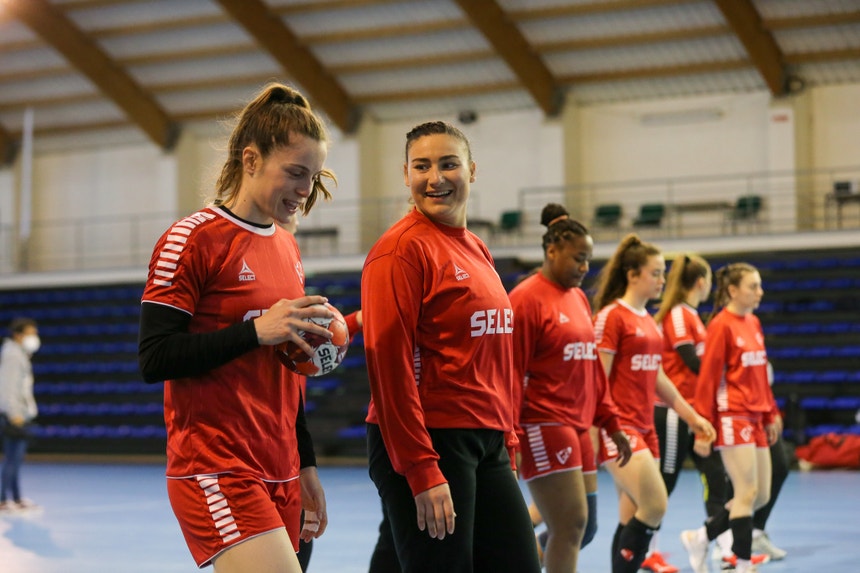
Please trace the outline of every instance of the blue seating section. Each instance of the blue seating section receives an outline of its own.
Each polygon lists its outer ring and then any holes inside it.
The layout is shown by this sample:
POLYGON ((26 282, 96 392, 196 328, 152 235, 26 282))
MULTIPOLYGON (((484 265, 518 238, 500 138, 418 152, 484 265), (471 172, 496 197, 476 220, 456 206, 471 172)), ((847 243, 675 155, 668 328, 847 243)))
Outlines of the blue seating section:
MULTIPOLYGON (((42 451, 100 451, 98 444, 110 443, 109 451, 164 452, 163 384, 144 384, 137 369, 137 338, 142 284, 119 285, 0 291, 0 326, 17 316, 30 316, 37 319, 44 346, 34 360, 35 389, 41 412, 37 434, 42 451)), ((822 253, 766 253, 736 256, 726 261, 710 261, 716 267, 730 261, 747 260, 761 269, 766 296, 757 311, 767 336, 768 355, 774 365, 774 391, 781 409, 795 418, 787 420, 786 435, 802 440, 827 431, 860 432, 860 427, 854 423, 854 413, 860 410, 860 308, 857 293, 860 288, 860 257, 850 250, 822 253)), ((306 412, 320 455, 364 455, 365 417, 369 395, 363 335, 358 332, 345 359, 334 374, 307 380, 306 412)), ((360 308, 360 272, 341 272, 307 276, 307 293, 323 295, 345 315, 360 308)), ((510 261, 498 271, 509 288, 536 265, 510 261)), ((592 279, 601 265, 598 261, 592 268, 592 279)), ((710 312, 709 304, 703 304, 700 313, 710 312)))
POLYGON ((141 426, 121 425, 116 426, 106 425, 97 425, 91 426, 74 424, 69 426, 59 425, 36 426, 33 433, 36 438, 42 440, 48 439, 59 440, 129 440, 157 440, 162 441, 166 440, 166 431, 164 426, 150 425, 141 426))

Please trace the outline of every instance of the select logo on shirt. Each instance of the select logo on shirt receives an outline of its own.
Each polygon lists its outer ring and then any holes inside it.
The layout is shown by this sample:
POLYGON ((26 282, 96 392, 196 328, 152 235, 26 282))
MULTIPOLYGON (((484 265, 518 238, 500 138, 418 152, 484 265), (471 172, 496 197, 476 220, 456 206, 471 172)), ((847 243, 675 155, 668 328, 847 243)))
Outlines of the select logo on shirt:
POLYGON ((741 362, 743 367, 756 366, 762 366, 767 364, 767 356, 765 350, 759 350, 755 351, 748 351, 741 354, 741 362))
POLYGON ((660 366, 662 357, 661 354, 637 354, 632 356, 631 361, 631 371, 656 371, 660 366))
POLYGON ((509 308, 502 309, 491 309, 475 311, 471 317, 471 329, 470 334, 472 338, 493 334, 511 334, 513 331, 513 310, 509 308))
POLYGON ((454 267, 455 277, 457 281, 461 281, 470 278, 469 273, 461 268, 454 262, 454 267))
POLYGON ((559 312, 559 323, 562 324, 568 323, 570 320, 563 312, 559 312))
POLYGON ((250 268, 243 258, 242 264, 242 268, 239 273, 239 282, 255 281, 256 279, 254 272, 250 268))
POLYGON ((577 360, 597 360, 596 343, 592 342, 576 342, 565 345, 563 359, 564 361, 577 360))

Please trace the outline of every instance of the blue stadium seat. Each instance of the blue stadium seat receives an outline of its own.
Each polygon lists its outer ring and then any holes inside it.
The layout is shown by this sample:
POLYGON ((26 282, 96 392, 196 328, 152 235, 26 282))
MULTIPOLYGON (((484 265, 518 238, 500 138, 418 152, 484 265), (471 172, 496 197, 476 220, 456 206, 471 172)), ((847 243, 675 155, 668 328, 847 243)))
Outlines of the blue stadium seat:
POLYGON ((860 345, 855 346, 847 346, 836 348, 833 354, 840 357, 860 358, 860 345))
POLYGON ((835 371, 825 371, 818 374, 817 381, 821 383, 844 383, 849 381, 849 372, 841 370, 837 370, 835 371))
POLYGON ((362 440, 366 438, 366 426, 363 424, 340 429, 337 434, 338 438, 345 439, 362 439, 362 440))
POLYGON ((800 400, 800 404, 801 408, 808 409, 830 409, 830 399, 823 397, 807 397, 800 400))
POLYGON ((811 426, 806 428, 806 435, 810 438, 831 433, 843 433, 847 430, 846 426, 834 424, 811 426))
POLYGON ((821 329, 821 325, 813 322, 803 323, 796 324, 791 327, 791 333, 804 335, 815 334, 819 333, 821 329))

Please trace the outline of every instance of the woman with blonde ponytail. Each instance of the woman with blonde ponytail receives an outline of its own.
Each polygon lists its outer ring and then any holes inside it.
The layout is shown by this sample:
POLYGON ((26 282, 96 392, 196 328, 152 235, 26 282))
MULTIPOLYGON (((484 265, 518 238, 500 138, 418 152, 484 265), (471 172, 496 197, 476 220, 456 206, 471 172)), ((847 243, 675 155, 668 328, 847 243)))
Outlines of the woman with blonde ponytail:
POLYGON ((645 559, 652 535, 660 526, 667 504, 667 493, 657 464, 660 455, 654 420, 653 404, 658 397, 675 410, 685 422, 706 440, 714 437, 714 428, 689 405, 663 371, 661 364, 663 343, 661 333, 646 307, 647 303, 660 297, 664 285, 665 262, 658 248, 642 241, 633 233, 624 238, 600 274, 594 307, 598 311, 595 320, 595 333, 599 357, 607 376, 612 397, 620 413, 621 426, 632 446, 633 456, 624 467, 619 463, 617 448, 605 431, 601 429, 599 459, 614 478, 619 494, 619 523, 613 540, 611 556, 613 573, 636 573, 645 559))
MULTIPOLYGON (((769 502, 772 476, 770 445, 776 442, 782 429, 782 422, 768 380, 768 362, 761 325, 754 313, 764 293, 760 275, 756 268, 746 263, 733 263, 716 271, 715 312, 707 327, 707 340, 702 358, 694 399, 696 410, 720 429, 713 447, 719 451, 734 492, 729 509, 724 508, 699 529, 683 531, 681 538, 695 573, 707 572, 706 560, 709 542, 728 529, 732 531, 736 573, 747 573, 757 570, 752 558, 753 512, 769 502)), ((695 447, 697 454, 707 455, 711 447, 697 432, 695 447)))
POLYGON ((144 379, 151 383, 164 381, 164 405, 167 434, 167 489, 170 502, 195 562, 201 567, 212 564, 217 573, 302 571, 296 556, 300 537, 307 541, 324 533, 327 523, 325 496, 316 471, 313 447, 305 421, 298 376, 285 368, 277 358, 276 346, 291 341, 310 354, 311 348, 298 334, 303 330, 330 337, 328 330, 305 319, 332 316, 322 296, 305 296, 301 257, 294 237, 281 227, 300 211, 306 215, 319 197, 331 197, 321 179, 333 175, 323 167, 327 153, 325 126, 302 95, 286 85, 270 84, 240 112, 211 204, 173 224, 155 244, 141 306, 139 360, 144 379))
MULTIPOLYGON (((709 264, 700 256, 693 254, 681 254, 675 257, 667 277, 665 290, 659 307, 655 315, 655 320, 662 328, 663 337, 662 366, 665 373, 685 400, 692 405, 696 379, 699 368, 699 357, 704 348, 705 328, 698 314, 697 307, 711 295, 712 275, 709 264)), ((681 468, 692 446, 692 440, 687 424, 662 400, 658 398, 654 406, 654 418, 659 442, 660 470, 669 497, 674 490, 681 468)), ((727 486, 723 469, 717 457, 716 467, 709 467, 706 459, 693 455, 696 464, 710 487, 706 488, 706 506, 710 506, 711 499, 726 501, 727 486)), ((656 573, 678 573, 678 567, 667 564, 658 547, 659 535, 655 533, 651 540, 648 554, 641 568, 656 573)))

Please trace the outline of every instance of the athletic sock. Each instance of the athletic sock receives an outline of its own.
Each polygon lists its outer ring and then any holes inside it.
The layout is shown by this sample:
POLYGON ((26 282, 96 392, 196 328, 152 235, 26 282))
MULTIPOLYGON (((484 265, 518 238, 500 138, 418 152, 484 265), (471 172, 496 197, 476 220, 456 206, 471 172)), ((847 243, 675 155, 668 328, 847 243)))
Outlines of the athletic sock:
POLYGON ((656 531, 652 536, 650 541, 646 555, 650 555, 658 551, 659 545, 658 546, 659 536, 656 531))
POLYGON ((730 528, 729 513, 724 507, 718 513, 708 519, 705 524, 707 535, 709 541, 713 540, 723 532, 730 528))
POLYGON ((752 530, 752 516, 734 518, 730 520, 731 529, 733 534, 733 541, 732 550, 738 559, 751 560, 752 530))
POLYGON ((587 546, 593 539, 597 531, 597 492, 587 494, 588 514, 586 526, 581 546, 582 549, 587 546))
POLYGON ((651 538, 657 528, 651 528, 634 517, 621 529, 618 539, 618 548, 614 553, 612 562, 613 568, 613 573, 637 573, 646 555, 651 538))
POLYGON ((621 533, 624 527, 623 525, 619 523, 614 534, 611 549, 610 563, 613 563, 615 556, 618 552, 621 533))

